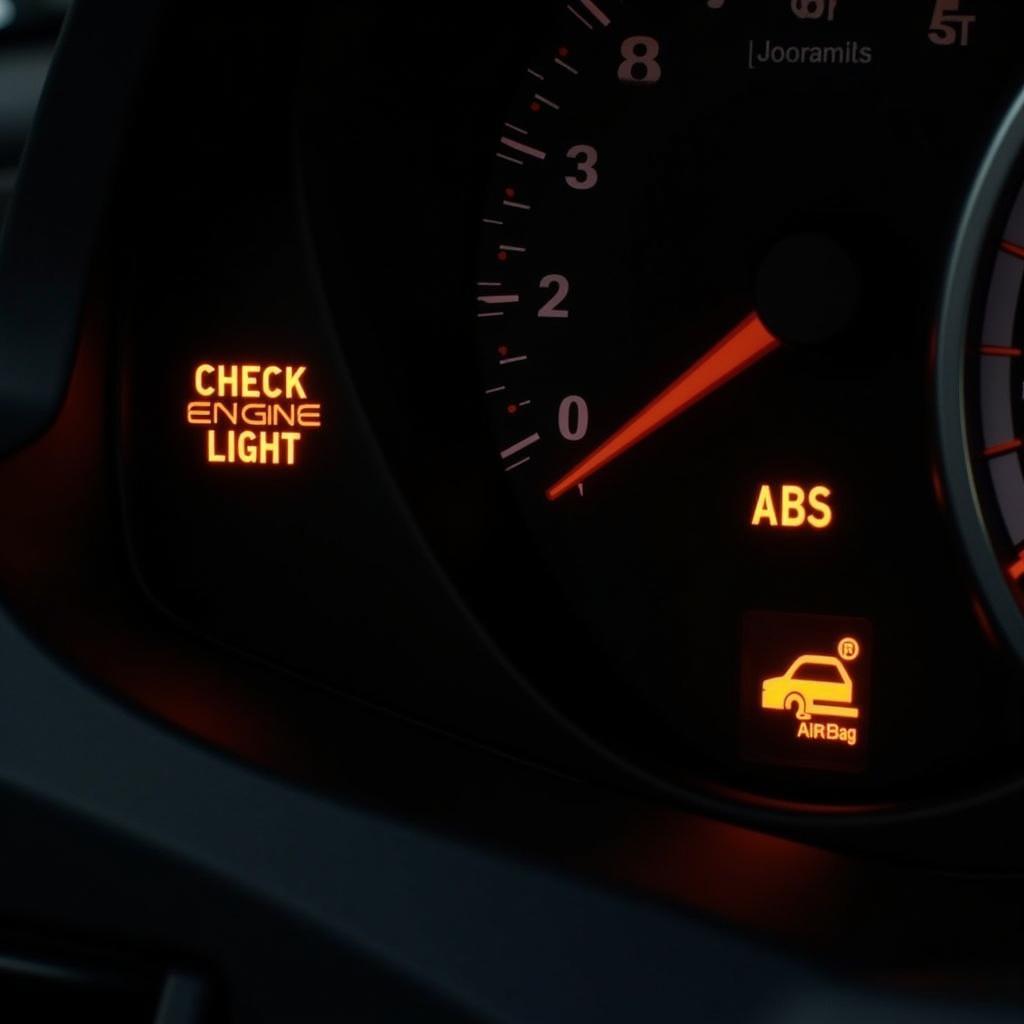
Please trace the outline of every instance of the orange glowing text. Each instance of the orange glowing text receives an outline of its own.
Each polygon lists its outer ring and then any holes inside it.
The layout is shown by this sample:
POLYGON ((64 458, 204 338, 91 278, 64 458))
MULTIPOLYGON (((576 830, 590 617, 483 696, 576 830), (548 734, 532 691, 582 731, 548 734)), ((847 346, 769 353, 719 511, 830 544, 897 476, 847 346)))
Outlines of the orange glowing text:
POLYGON ((186 405, 186 421, 190 426, 205 427, 204 457, 209 464, 235 464, 251 466, 293 466, 297 464, 300 446, 307 431, 322 427, 322 404, 310 399, 307 385, 308 367, 252 364, 224 364, 202 363, 195 368, 192 378, 193 396, 186 405))
POLYGON ((761 685, 761 706, 764 710, 790 712, 796 720, 795 739, 829 743, 842 743, 854 748, 858 741, 858 729, 856 725, 818 719, 857 720, 860 716, 860 709, 854 702, 855 688, 851 665, 860 656, 861 644, 855 637, 844 637, 837 644, 838 657, 830 654, 804 654, 797 657, 783 675, 764 679, 761 685))
POLYGON ((751 522, 754 527, 797 529, 807 527, 819 530, 825 529, 831 525, 834 517, 831 505, 832 492, 827 486, 819 485, 806 489, 798 485, 786 484, 776 487, 765 483, 759 490, 751 522))

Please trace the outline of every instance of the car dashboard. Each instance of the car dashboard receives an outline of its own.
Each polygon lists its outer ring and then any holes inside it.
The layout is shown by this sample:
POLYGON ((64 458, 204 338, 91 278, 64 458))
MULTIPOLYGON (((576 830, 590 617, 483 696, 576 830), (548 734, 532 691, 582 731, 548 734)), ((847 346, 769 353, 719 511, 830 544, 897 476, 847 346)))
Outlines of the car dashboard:
MULTIPOLYGON (((860 3, 855 0, 581 0, 464 6, 79 0, 64 21, 26 147, 0 145, 13 185, 0 233, 0 638, 0 789, 11 870, 0 886, 0 1001, 96 998, 111 1021, 568 1020, 1017 1020, 1021 1010, 1024 627, 1024 386, 1020 318, 1024 281, 1024 8, 975 0, 860 3)), ((52 46, 54 19, 0 29, 0 70, 52 46)))

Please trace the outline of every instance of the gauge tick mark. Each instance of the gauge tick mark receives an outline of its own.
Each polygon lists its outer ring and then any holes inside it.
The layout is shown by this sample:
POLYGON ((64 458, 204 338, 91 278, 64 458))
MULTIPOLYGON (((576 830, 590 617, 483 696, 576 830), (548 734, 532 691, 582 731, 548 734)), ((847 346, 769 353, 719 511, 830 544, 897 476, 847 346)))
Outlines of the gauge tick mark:
POLYGON ((500 457, 504 460, 516 455, 535 444, 541 440, 539 433, 534 433, 500 452, 500 457))
POLYGON ((1019 581, 1024 575, 1024 553, 1019 555, 1017 561, 1008 567, 1008 574, 1013 581, 1019 581))
POLYGON ((506 136, 502 136, 500 140, 501 144, 515 151, 542 161, 546 159, 547 154, 542 150, 506 136))
POLYGON ((983 454, 985 458, 994 458, 1019 449, 1024 446, 1024 442, 1018 439, 1014 439, 1006 442, 994 445, 984 450, 983 454))
POLYGON ((588 11, 602 27, 608 27, 611 21, 610 17, 592 0, 579 0, 584 9, 588 11))
POLYGON ((587 29, 592 31, 594 27, 586 18, 571 5, 567 5, 567 8, 587 29))

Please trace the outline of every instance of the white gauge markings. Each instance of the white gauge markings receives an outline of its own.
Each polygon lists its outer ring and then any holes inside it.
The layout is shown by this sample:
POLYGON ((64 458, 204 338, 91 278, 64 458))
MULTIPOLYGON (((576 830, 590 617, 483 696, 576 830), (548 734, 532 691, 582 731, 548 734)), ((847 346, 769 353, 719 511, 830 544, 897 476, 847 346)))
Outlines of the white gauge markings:
POLYGON ((500 457, 504 460, 516 455, 537 443, 541 440, 540 434, 536 432, 517 442, 500 452, 500 457))
POLYGON ((567 9, 589 30, 593 30, 593 26, 583 15, 570 5, 567 5, 567 9))
POLYGON ((500 140, 501 144, 515 151, 538 160, 545 160, 548 155, 544 151, 515 139, 503 135, 500 140))
POLYGON ((610 17, 592 0, 579 0, 582 7, 593 16, 596 21, 603 27, 608 27, 611 21, 610 17))
MULTIPOLYGON (((529 161, 546 162, 549 154, 541 145, 526 142, 531 133, 515 115, 504 123, 497 157, 506 164, 524 168, 529 161)), ((514 309, 522 305, 521 296, 506 285, 502 291, 477 295, 482 308, 477 315, 480 320, 503 318, 507 308, 514 309)), ((542 441, 540 433, 534 432, 501 450, 500 455, 506 473, 531 463, 531 455, 525 452, 542 441)), ((593 30, 595 22, 606 28, 611 20, 593 0, 575 0, 576 6, 567 5, 568 10, 589 30, 593 30)), ((532 400, 528 398, 515 403, 505 397, 509 389, 506 384, 497 384, 484 389, 485 396, 499 397, 511 423, 512 415, 521 411, 525 415, 532 413, 532 400)), ((562 112, 562 103, 546 94, 549 90, 544 93, 534 92, 528 101, 529 117, 535 117, 545 109, 553 113, 562 112)), ((520 187, 516 186, 503 187, 500 202, 503 209, 529 214, 533 209, 532 203, 523 202, 517 194, 520 187)), ((572 50, 562 45, 551 59, 556 66, 572 76, 579 76, 580 70, 568 61, 572 50)), ((504 368, 526 363, 529 357, 525 354, 511 355, 503 344, 498 351, 498 366, 504 368)), ((497 258, 502 261, 527 253, 527 246, 502 243, 497 246, 497 258)), ((479 289, 503 289, 502 282, 481 281, 476 283, 479 289)), ((527 73, 538 82, 546 81, 544 73, 532 68, 527 68, 527 73)), ((504 221, 496 217, 484 217, 483 224, 504 227, 504 221)))

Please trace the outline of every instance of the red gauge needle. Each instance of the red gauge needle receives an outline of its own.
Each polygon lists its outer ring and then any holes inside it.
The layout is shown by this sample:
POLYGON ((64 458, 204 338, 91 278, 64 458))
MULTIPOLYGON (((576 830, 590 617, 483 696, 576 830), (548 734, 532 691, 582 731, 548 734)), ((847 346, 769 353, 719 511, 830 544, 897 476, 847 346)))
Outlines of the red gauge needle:
POLYGON ((555 500, 584 481, 670 421, 779 347, 780 342, 755 314, 751 314, 636 415, 546 492, 549 500, 555 500))

